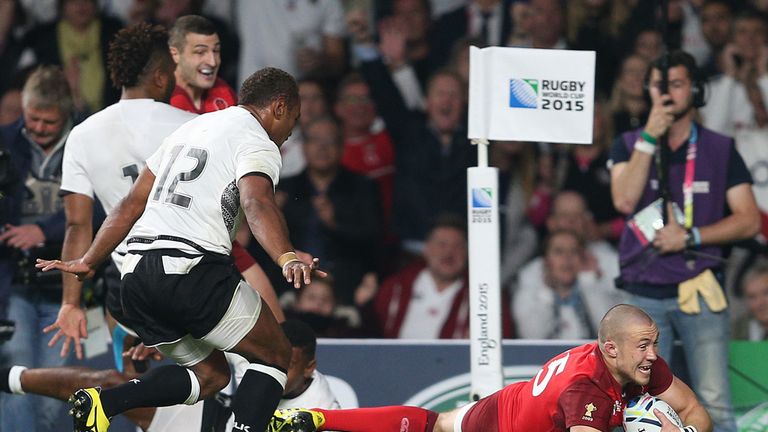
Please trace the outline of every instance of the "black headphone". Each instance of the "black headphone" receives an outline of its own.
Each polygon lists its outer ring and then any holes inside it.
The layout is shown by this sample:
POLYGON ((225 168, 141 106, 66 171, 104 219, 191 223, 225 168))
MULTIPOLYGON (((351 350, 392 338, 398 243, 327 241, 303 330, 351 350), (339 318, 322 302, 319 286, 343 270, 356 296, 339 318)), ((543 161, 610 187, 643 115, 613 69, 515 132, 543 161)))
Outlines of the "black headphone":
MULTIPOLYGON (((693 56, 686 52, 681 50, 677 50, 667 55, 666 63, 668 68, 682 66, 686 68, 692 81, 692 106, 695 108, 702 108, 706 103, 706 84, 693 56)), ((662 69, 665 58, 661 57, 652 63, 652 65, 647 69, 643 85, 643 96, 649 107, 652 105, 649 87, 650 76, 653 69, 662 69)))

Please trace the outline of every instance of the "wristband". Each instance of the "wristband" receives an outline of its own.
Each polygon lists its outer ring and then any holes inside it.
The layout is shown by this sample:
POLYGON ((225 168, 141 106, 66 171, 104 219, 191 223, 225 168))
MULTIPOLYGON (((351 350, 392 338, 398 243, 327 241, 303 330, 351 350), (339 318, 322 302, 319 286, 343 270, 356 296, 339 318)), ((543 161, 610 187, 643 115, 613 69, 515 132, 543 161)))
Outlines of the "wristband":
POLYGON ((635 142, 634 149, 638 151, 652 156, 655 152, 655 145, 646 141, 642 139, 639 139, 635 142))
POLYGON ((680 428, 680 431, 682 432, 698 432, 698 430, 693 426, 686 426, 682 428, 680 428))
POLYGON ((640 132, 640 135, 644 141, 654 145, 657 144, 657 138, 653 137, 644 130, 640 132))
POLYGON ((691 230, 694 240, 694 246, 697 247, 701 246, 702 243, 700 231, 697 227, 692 227, 691 230))
POLYGON ((289 251, 279 256, 277 260, 277 263, 283 270, 287 264, 293 262, 300 261, 298 257, 294 251, 289 251))

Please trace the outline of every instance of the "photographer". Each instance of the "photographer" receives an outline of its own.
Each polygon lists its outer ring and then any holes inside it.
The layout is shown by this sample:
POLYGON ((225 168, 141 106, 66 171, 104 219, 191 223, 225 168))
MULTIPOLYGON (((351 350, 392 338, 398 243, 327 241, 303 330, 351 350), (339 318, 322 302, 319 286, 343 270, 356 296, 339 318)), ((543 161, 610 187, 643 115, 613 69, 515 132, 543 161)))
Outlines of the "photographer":
MULTIPOLYGON (((8 292, 8 318, 16 323, 16 330, 12 338, 0 347, 0 365, 17 364, 29 367, 52 367, 64 365, 67 359, 59 357, 58 350, 49 349, 42 328, 55 320, 59 309, 61 296, 61 274, 38 273, 34 267, 35 258, 59 258, 63 240, 65 221, 59 190, 64 144, 72 124, 73 101, 65 75, 58 67, 43 66, 33 72, 25 84, 22 94, 23 115, 18 121, 0 129, 0 139, 8 153, 7 161, 13 172, 2 201, 2 232, 0 236, 0 266, 2 270, 0 293, 8 292)), ((64 405, 57 401, 37 400, 9 395, 0 399, 0 430, 51 430, 64 405)))

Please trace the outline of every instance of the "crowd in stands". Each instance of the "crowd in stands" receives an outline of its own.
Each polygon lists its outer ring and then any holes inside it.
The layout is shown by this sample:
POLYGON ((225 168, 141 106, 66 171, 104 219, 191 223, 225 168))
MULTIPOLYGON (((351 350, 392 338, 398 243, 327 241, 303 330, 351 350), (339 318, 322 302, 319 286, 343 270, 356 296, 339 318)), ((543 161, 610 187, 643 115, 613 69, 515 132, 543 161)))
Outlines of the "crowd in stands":
MULTIPOLYGON (((296 248, 321 258, 321 266, 333 276, 294 294, 245 228, 236 238, 263 266, 289 315, 310 315, 320 336, 467 337, 466 232, 461 222, 466 212, 466 168, 476 165, 476 153, 466 138, 468 46, 504 46, 597 51, 593 144, 583 145, 535 142, 492 142, 490 160, 499 170, 505 336, 529 338, 594 338, 597 318, 625 295, 612 283, 619 273, 616 249, 625 221, 612 204, 608 162, 611 143, 618 134, 645 125, 650 107, 645 85, 649 66, 663 50, 652 1, 624 0, 386 0, 205 1, 201 0, 0 0, 0 123, 5 128, 24 125, 22 89, 37 65, 59 65, 72 94, 71 115, 61 120, 65 129, 118 100, 121 92, 112 85, 106 64, 109 41, 120 28, 144 21, 170 27, 183 15, 201 15, 215 25, 216 46, 170 39, 172 53, 179 66, 172 104, 199 113, 232 106, 240 81, 258 68, 275 65, 293 74, 299 81, 301 117, 289 140, 282 146, 283 168, 276 192, 296 248)), ((681 48, 693 55, 707 80, 707 103, 699 112, 703 126, 733 137, 754 179, 753 190, 764 217, 768 212, 768 108, 768 2, 753 0, 670 0, 669 49, 681 48)), ((763 234, 734 253, 728 266, 727 291, 734 310, 735 336, 756 339, 766 338, 765 266, 761 261, 763 234)), ((5 242, 2 254, 16 258, 32 247, 5 242)), ((0 291, 0 308, 5 316, 9 293, 0 291)), ((66 132, 56 131, 54 138, 66 142, 66 132)), ((25 220, 13 223, 39 223, 28 213, 25 220)), ((14 214, 5 203, 2 217, 14 214)), ((44 245, 56 234, 44 233, 44 245)))

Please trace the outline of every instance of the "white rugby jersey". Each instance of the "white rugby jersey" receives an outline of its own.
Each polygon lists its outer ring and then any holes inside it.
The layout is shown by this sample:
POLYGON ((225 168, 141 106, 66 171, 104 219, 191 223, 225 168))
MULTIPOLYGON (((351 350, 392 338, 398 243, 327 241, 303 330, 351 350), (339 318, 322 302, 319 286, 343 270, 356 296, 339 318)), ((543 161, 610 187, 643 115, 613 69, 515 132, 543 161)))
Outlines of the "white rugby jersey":
MULTIPOLYGON (((92 115, 79 125, 73 128, 68 138, 64 151, 61 190, 98 198, 107 214, 126 196, 145 164, 146 159, 158 149, 165 138, 182 124, 197 116, 164 103, 148 99, 124 99, 92 115)), ((112 257, 119 269, 122 262, 121 254, 127 251, 125 240, 112 252, 112 257)))
POLYGON ((185 124, 165 139, 161 147, 147 161, 147 166, 156 176, 144 213, 134 226, 129 236, 129 249, 150 249, 171 248, 194 254, 200 253, 192 244, 209 251, 229 255, 232 241, 242 216, 237 180, 250 173, 261 173, 270 178, 274 187, 278 183, 281 160, 279 149, 255 117, 244 108, 234 106, 223 110, 204 114, 185 124), (131 241, 136 238, 149 240, 145 242, 131 241), (167 240, 169 236, 180 240, 167 240))

